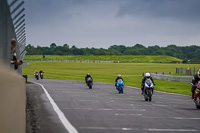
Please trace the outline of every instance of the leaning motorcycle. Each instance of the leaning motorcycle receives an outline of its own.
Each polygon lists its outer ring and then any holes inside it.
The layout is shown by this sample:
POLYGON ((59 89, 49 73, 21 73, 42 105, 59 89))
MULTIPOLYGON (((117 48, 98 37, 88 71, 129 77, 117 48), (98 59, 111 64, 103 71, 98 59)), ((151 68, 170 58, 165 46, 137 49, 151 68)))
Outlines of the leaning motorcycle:
POLYGON ((195 104, 197 109, 200 109, 200 81, 199 81, 196 86, 195 93, 194 94, 194 98, 195 104))
POLYGON ((87 78, 87 83, 86 83, 90 90, 91 88, 92 90, 93 81, 94 80, 90 77, 87 78))
POLYGON ((145 101, 151 101, 152 99, 153 92, 154 86, 152 81, 150 80, 152 79, 148 79, 145 81, 144 92, 145 93, 143 93, 145 101))
POLYGON ((116 88, 119 92, 119 93, 123 94, 124 87, 124 83, 122 79, 118 79, 117 82, 116 88))

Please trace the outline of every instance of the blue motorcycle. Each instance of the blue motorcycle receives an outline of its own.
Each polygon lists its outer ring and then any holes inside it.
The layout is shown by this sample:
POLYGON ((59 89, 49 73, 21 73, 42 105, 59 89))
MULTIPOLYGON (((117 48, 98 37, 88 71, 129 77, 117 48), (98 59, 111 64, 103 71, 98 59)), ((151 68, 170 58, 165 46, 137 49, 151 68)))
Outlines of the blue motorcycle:
POLYGON ((124 84, 123 80, 119 79, 117 81, 116 89, 120 92, 118 93, 122 93, 123 95, 124 84))

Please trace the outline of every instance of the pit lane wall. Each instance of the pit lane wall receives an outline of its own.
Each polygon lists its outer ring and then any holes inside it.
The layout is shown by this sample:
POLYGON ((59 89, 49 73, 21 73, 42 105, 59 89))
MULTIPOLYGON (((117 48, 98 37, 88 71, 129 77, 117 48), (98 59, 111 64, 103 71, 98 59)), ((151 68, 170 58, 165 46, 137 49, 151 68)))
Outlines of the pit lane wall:
MULTIPOLYGON (((10 59, 12 58, 11 51, 11 38, 16 38, 16 34, 15 33, 13 24, 7 1, 8 0, 0 0, 0 133, 25 133, 26 131, 26 97, 25 84, 25 80, 20 74, 19 76, 19 71, 15 71, 13 65, 10 64, 10 59)), ((17 45, 16 48, 17 57, 18 59, 20 54, 19 49, 19 45, 17 45)))
POLYGON ((7 65, 3 65, 2 61, 1 63, 0 61, 0 75, 1 73, 0 80, 0 103, 1 107, 0 108, 0 133, 25 133, 26 125, 26 98, 25 79, 15 71, 10 69, 7 65))

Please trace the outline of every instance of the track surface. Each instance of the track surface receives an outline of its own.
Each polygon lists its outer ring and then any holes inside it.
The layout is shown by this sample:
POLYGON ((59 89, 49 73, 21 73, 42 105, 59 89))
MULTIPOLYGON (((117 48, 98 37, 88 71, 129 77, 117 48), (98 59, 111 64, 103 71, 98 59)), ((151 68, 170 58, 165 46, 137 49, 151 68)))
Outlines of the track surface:
MULTIPOLYGON (((193 102, 189 96, 170 94, 158 92, 154 92, 152 102, 146 102, 141 94, 141 90, 136 88, 130 87, 125 87, 124 94, 120 94, 119 95, 113 84, 94 83, 93 89, 88 89, 84 82, 80 81, 61 80, 45 79, 39 81, 32 78, 30 78, 29 81, 37 82, 43 85, 46 89, 50 95, 72 125, 76 128, 79 133, 148 133, 162 132, 166 133, 183 132, 189 133, 194 132, 200 132, 200 128, 199 124, 200 118, 200 110, 197 110, 193 102)), ((44 100, 46 115, 51 114, 50 118, 47 122, 53 121, 56 123, 56 127, 60 128, 56 130, 63 133, 67 132, 55 113, 51 105, 46 97, 45 93, 40 91, 41 95, 44 100), (53 113, 54 117, 51 117, 53 113)), ((55 128, 54 130, 48 131, 49 133, 56 132, 55 128)), ((41 87, 37 87, 37 89, 42 89, 41 87)))

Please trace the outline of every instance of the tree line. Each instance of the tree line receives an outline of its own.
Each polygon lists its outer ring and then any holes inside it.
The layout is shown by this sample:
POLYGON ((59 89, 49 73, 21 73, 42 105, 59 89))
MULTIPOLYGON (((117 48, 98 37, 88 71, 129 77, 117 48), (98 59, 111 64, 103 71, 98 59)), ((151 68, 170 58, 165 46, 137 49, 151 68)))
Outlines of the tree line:
POLYGON ((165 47, 161 47, 156 45, 154 46, 150 46, 146 47, 140 44, 137 44, 133 46, 115 45, 110 46, 108 49, 100 48, 78 48, 74 45, 70 48, 68 44, 64 44, 63 46, 58 46, 54 43, 53 43, 48 47, 44 47, 38 46, 36 47, 30 44, 26 46, 27 55, 165 55, 179 58, 184 60, 184 62, 200 62, 200 46, 193 45, 191 46, 183 46, 169 45, 165 47))

